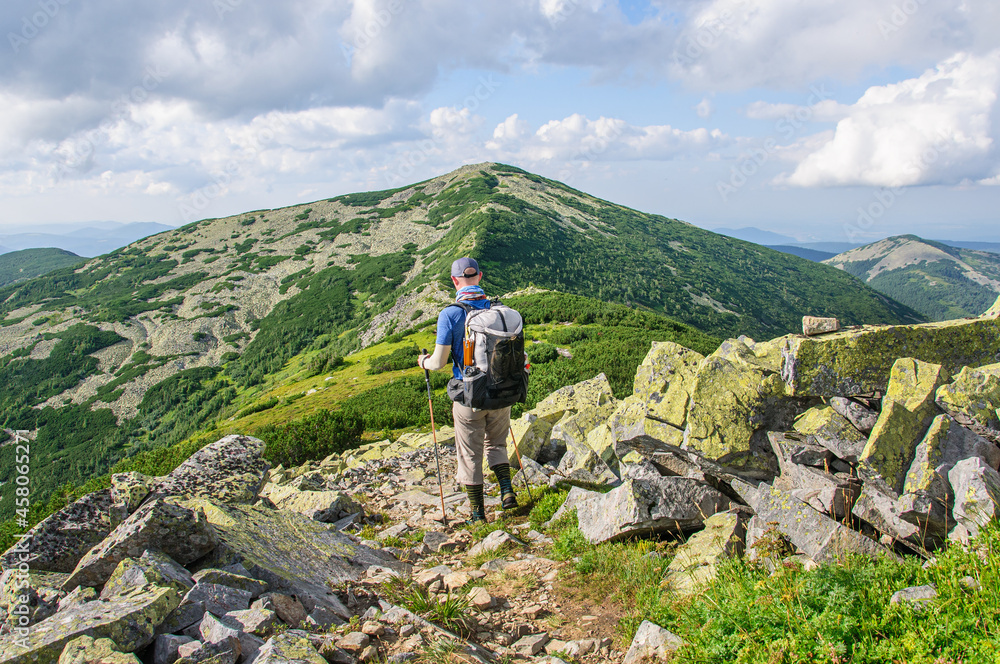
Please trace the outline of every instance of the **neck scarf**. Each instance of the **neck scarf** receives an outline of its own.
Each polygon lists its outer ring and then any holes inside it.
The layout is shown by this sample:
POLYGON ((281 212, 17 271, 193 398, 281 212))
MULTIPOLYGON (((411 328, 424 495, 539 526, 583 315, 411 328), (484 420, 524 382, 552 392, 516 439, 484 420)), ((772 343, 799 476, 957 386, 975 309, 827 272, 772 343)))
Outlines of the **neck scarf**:
POLYGON ((463 287, 457 291, 456 300, 461 301, 487 299, 487 297, 483 289, 475 284, 463 287))

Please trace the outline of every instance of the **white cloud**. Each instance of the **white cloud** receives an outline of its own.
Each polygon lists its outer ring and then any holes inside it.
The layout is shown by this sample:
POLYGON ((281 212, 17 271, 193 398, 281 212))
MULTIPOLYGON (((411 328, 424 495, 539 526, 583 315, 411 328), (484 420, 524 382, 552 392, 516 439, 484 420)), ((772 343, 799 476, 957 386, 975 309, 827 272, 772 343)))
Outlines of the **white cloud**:
POLYGON ((550 121, 531 133, 529 127, 515 115, 509 117, 494 130, 493 138, 485 146, 503 159, 536 163, 556 161, 610 161, 647 159, 658 160, 670 160, 696 154, 703 155, 729 141, 721 131, 702 128, 686 131, 666 125, 634 126, 620 119, 601 117, 593 121, 580 114, 573 114, 562 120, 550 121))
POLYGON ((836 109, 846 115, 838 122, 833 136, 803 158, 791 174, 780 178, 778 182, 801 186, 854 185, 899 186, 926 184, 952 184, 967 180, 978 180, 995 176, 998 167, 996 105, 1000 82, 1000 53, 1000 49, 982 57, 961 52, 917 77, 888 85, 869 88, 856 104, 836 109))
POLYGON ((702 118, 709 118, 712 114, 714 110, 714 107, 710 99, 706 97, 701 100, 695 108, 697 115, 702 118))

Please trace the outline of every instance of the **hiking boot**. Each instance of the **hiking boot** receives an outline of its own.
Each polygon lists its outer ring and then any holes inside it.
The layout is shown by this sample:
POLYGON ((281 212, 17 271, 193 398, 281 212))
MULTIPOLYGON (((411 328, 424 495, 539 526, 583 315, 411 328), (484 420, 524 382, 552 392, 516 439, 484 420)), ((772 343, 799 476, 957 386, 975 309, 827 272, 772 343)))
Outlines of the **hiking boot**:
POLYGON ((506 493, 501 496, 501 505, 503 510, 508 510, 515 509, 519 506, 515 495, 512 491, 511 493, 506 493))
POLYGON ((485 513, 478 513, 475 511, 473 511, 470 518, 463 523, 467 526, 472 526, 476 525, 480 523, 486 523, 487 519, 485 513))

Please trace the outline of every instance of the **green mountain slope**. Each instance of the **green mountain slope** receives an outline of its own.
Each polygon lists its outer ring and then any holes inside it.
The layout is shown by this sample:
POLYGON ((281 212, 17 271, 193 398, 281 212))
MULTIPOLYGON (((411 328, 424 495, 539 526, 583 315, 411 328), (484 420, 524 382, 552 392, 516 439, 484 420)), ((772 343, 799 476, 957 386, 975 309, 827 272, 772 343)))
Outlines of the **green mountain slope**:
POLYGON ((988 252, 954 247, 908 234, 890 238, 834 256, 824 262, 866 281, 871 287, 935 320, 943 320, 979 315, 993 304, 1000 290, 1000 255, 988 252))
POLYGON ((16 282, 25 280, 43 275, 58 269, 67 267, 84 262, 86 259, 65 250, 52 248, 29 249, 0 254, 0 287, 16 282))
MULTIPOLYGON (((606 319, 615 333, 586 340, 575 365, 555 364, 534 382, 553 389, 615 362, 602 338, 630 347, 626 376, 649 347, 649 332, 696 347, 711 347, 717 337, 742 333, 770 337, 796 329, 803 314, 838 316, 845 323, 914 321, 918 316, 839 270, 704 231, 686 223, 621 207, 512 167, 483 163, 401 189, 348 195, 298 206, 206 220, 144 239, 73 269, 65 269, 0 289, 0 385, 0 426, 32 431, 33 467, 46 469, 35 479, 39 500, 65 481, 76 483, 105 471, 120 459, 179 443, 249 409, 288 402, 289 410, 273 409, 283 417, 308 413, 296 399, 312 389, 331 398, 301 400, 312 409, 338 407, 385 382, 387 377, 363 378, 331 390, 340 357, 432 322, 452 293, 447 271, 454 256, 468 253, 480 260, 492 295, 532 286, 595 298, 599 305, 561 307, 569 321, 589 311, 580 325, 606 319), (608 315, 601 302, 625 304, 608 315), (299 390, 306 373, 315 384, 299 390)), ((0 513, 9 514, 13 447, 0 448, 0 513)), ((416 400, 412 411, 364 420, 367 430, 396 429, 412 420, 427 401, 416 400)), ((393 388, 389 401, 407 402, 423 388, 420 384, 393 388)), ((392 411, 370 394, 361 411, 392 411)))

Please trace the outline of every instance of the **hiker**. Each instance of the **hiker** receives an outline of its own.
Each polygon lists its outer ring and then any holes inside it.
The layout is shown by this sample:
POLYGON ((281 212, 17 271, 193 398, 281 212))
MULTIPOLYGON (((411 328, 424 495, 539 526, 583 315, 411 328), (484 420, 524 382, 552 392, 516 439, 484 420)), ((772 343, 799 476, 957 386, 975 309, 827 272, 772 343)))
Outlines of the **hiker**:
MULTIPOLYGON (((425 370, 438 370, 445 366, 450 352, 453 359, 453 379, 449 382, 448 393, 454 402, 453 406, 457 459, 457 481, 462 484, 469 498, 472 522, 486 520, 483 486, 483 459, 484 455, 500 487, 502 508, 506 510, 518 508, 518 502, 512 486, 506 440, 510 425, 510 399, 505 399, 509 405, 492 408, 474 408, 465 404, 463 378, 468 379, 464 371, 466 318, 472 311, 490 309, 491 303, 480 285, 483 275, 476 260, 464 256, 454 261, 451 268, 451 278, 457 292, 455 305, 446 306, 438 316, 436 344, 433 354, 418 356, 418 365, 425 370)), ((513 312, 517 317, 518 334, 520 338, 519 370, 523 370, 523 337, 520 333, 520 316, 503 306, 505 312, 513 312)), ((524 377, 524 393, 528 383, 524 377)))

